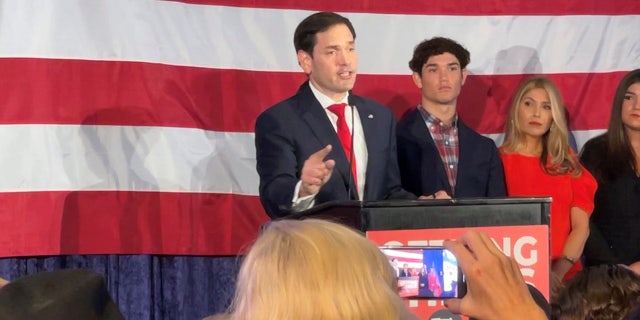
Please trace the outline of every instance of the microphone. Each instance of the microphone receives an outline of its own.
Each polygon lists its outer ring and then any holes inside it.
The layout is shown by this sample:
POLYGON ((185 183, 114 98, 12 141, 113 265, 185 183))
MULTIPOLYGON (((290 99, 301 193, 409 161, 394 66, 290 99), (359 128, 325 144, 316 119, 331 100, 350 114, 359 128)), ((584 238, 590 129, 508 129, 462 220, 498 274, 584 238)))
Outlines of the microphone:
MULTIPOLYGON (((351 198, 351 191, 352 177, 353 173, 351 168, 353 164, 354 158, 355 148, 354 144, 355 126, 355 100, 353 94, 349 90, 348 100, 348 104, 351 111, 351 150, 348 161, 349 161, 349 177, 347 187, 347 192, 350 200, 351 198)), ((358 195, 358 188, 354 180, 354 185, 356 192, 356 200, 359 200, 358 195)))

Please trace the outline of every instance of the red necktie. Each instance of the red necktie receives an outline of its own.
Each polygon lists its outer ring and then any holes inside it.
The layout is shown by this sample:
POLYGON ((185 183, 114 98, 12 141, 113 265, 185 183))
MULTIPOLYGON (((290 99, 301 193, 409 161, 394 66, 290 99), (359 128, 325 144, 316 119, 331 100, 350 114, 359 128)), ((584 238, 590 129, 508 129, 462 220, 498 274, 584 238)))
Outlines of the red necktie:
POLYGON ((334 104, 328 107, 328 110, 337 115, 337 132, 348 161, 349 161, 351 166, 351 170, 356 188, 356 194, 357 192, 357 173, 356 166, 355 153, 352 157, 352 140, 351 133, 347 124, 345 114, 345 107, 348 105, 345 103, 338 104, 334 104))

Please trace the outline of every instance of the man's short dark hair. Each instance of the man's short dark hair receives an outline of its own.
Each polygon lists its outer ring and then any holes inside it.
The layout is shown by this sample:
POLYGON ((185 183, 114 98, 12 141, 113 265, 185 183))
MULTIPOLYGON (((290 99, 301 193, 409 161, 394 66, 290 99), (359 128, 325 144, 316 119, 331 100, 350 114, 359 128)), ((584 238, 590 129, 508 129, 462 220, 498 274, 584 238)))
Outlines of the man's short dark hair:
POLYGON ((327 30, 334 25, 345 24, 349 29, 355 41, 356 35, 354 28, 349 19, 333 12, 317 12, 304 19, 297 27, 294 34, 294 45, 296 52, 302 50, 313 56, 313 49, 317 42, 316 34, 327 30))
POLYGON ((439 55, 445 53, 449 53, 455 56, 459 61, 461 69, 466 68, 470 61, 470 53, 461 45, 455 41, 448 38, 440 37, 435 37, 424 41, 423 41, 414 48, 413 58, 409 62, 409 66, 412 71, 421 75, 422 71, 422 68, 431 56, 439 55))

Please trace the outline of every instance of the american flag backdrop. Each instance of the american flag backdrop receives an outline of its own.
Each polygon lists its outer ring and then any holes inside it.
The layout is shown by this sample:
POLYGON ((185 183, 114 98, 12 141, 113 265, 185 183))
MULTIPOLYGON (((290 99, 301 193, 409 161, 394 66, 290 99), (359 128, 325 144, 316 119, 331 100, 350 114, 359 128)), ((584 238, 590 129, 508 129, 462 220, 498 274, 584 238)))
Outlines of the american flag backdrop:
POLYGON ((388 1, 239 0, 181 1, 133 0, 0 0, 0 256, 12 256, 87 253, 235 254, 255 237, 258 228, 267 218, 259 202, 253 133, 254 120, 261 111, 294 93, 305 78, 297 64, 292 38, 297 23, 316 10, 336 11, 351 19, 357 33, 356 45, 359 56, 359 75, 353 92, 380 101, 394 110, 398 118, 419 101, 419 92, 411 80, 408 65, 414 46, 423 39, 439 36, 451 37, 471 51, 469 75, 458 104, 460 117, 474 129, 500 142, 510 97, 520 81, 531 74, 545 74, 559 86, 566 102, 577 147, 606 128, 613 94, 619 80, 627 71, 640 67, 640 0, 616 0, 388 1))

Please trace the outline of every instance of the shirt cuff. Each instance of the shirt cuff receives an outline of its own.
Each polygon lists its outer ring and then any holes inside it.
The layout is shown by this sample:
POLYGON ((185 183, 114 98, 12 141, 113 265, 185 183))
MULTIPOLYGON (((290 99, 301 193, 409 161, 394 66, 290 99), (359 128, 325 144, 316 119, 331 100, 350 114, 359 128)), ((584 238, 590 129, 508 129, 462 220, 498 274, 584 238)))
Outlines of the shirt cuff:
POLYGON ((301 181, 298 181, 295 187, 294 191, 294 195, 292 201, 292 210, 297 212, 305 210, 310 208, 314 206, 315 202, 315 198, 317 194, 314 194, 303 197, 298 197, 299 192, 301 187, 301 181))

